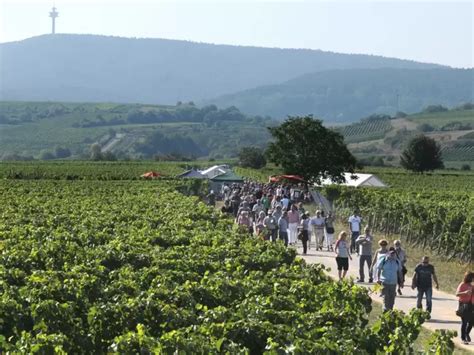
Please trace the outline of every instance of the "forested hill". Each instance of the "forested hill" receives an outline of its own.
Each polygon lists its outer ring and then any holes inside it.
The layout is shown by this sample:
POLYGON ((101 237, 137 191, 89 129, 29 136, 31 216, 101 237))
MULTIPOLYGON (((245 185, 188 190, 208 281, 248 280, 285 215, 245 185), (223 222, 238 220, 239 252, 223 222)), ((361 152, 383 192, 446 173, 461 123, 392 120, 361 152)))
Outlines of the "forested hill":
POLYGON ((265 86, 213 99, 208 101, 220 106, 234 105, 247 114, 265 114, 277 118, 283 118, 289 115, 300 115, 313 114, 331 123, 338 122, 353 122, 361 118, 375 113, 394 114, 398 111, 413 113, 421 111, 424 107, 435 104, 441 104, 449 107, 458 106, 466 102, 472 102, 474 93, 474 70, 441 68, 435 69, 404 69, 383 68, 371 70, 363 69, 339 70, 310 73, 277 85, 265 86))
MULTIPOLYGON (((0 44, 0 100, 16 100, 94 102, 128 102, 174 104, 178 101, 199 101, 263 85, 278 84, 306 73, 336 69, 393 67, 391 68, 431 68, 437 66, 409 61, 375 56, 331 53, 317 50, 264 48, 196 43, 176 40, 124 38, 89 35, 56 34, 39 36, 17 42, 0 44)), ((286 97, 279 105, 285 105, 286 97)), ((266 109, 259 108, 260 113, 266 109)))

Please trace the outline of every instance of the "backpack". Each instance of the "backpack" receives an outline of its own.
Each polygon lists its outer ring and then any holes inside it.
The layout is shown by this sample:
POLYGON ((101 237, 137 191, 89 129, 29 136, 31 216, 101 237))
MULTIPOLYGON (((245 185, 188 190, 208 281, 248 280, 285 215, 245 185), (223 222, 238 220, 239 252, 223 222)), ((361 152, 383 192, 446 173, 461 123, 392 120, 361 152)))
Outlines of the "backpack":
MULTIPOLYGON (((403 283, 403 277, 400 276, 400 273, 397 273, 397 283, 399 284, 403 283)), ((382 269, 385 264, 387 259, 385 258, 384 258, 381 263, 380 265, 382 269)), ((394 259, 397 263, 398 267, 400 267, 400 261, 398 259, 394 259)))

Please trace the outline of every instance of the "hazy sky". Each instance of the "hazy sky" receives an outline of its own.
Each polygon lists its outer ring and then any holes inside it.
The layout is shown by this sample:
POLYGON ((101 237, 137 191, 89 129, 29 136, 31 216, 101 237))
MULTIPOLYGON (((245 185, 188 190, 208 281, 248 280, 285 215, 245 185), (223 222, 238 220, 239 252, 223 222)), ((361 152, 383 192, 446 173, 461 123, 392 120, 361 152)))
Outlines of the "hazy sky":
POLYGON ((348 53, 366 53, 449 65, 456 67, 473 67, 474 47, 473 43, 474 21, 474 9, 473 0, 453 1, 403 1, 391 2, 382 0, 372 1, 275 1, 251 0, 236 1, 226 0, 212 1, 118 0, 50 0, 0 0, 0 42, 9 42, 51 32, 51 21, 48 14, 54 2, 59 13, 56 27, 58 33, 81 33, 136 37, 180 39, 211 43, 296 48, 309 48, 348 53))

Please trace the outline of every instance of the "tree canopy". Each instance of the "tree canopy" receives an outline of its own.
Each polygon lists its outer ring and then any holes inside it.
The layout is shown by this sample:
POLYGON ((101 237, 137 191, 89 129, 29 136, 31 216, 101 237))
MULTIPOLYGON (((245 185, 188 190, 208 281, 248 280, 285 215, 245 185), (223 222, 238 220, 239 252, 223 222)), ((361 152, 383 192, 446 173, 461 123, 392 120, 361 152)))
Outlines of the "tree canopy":
POLYGON ((442 159, 442 155, 440 147, 435 140, 424 135, 420 135, 410 140, 406 148, 402 153, 400 160, 401 165, 406 169, 416 172, 420 172, 431 171, 439 168, 443 168, 444 166, 442 159))
POLYGON ((258 169, 262 168, 267 164, 266 159, 263 152, 260 148, 254 147, 243 147, 239 153, 239 164, 243 167, 258 169))
POLYGON ((343 140, 343 136, 339 133, 324 127, 321 120, 315 119, 310 115, 302 117, 290 117, 284 122, 280 126, 268 128, 274 139, 269 145, 267 152, 269 160, 282 167, 286 174, 296 174, 301 176, 309 182, 319 182, 323 179, 328 178, 336 182, 344 182, 343 172, 353 172, 356 165, 356 159, 349 151, 343 140))

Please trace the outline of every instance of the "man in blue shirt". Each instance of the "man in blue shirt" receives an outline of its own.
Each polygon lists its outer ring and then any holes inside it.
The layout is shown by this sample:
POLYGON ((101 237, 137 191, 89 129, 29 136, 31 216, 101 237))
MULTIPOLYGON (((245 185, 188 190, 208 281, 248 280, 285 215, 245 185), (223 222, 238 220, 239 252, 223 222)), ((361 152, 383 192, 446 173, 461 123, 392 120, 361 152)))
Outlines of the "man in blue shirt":
MULTIPOLYGON (((382 260, 378 266, 377 273, 378 283, 383 286, 382 292, 383 300, 383 311, 385 312, 393 309, 394 304, 396 295, 396 290, 398 282, 402 279, 402 267, 397 259, 395 249, 391 247, 384 260, 382 260)), ((403 288, 403 282, 399 286, 403 288)))

